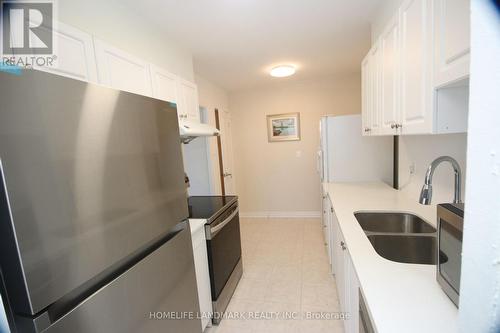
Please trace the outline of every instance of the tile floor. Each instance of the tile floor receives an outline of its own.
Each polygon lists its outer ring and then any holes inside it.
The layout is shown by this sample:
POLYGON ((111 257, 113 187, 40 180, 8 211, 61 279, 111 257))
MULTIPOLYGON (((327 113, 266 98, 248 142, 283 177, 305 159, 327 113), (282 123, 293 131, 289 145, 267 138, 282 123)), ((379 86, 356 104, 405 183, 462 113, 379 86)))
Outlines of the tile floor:
POLYGON ((207 333, 313 333, 320 332, 343 333, 343 321, 335 319, 326 320, 305 318, 309 314, 317 315, 322 314, 333 315, 340 311, 334 277, 330 274, 327 254, 323 245, 322 229, 319 219, 241 219, 241 228, 244 274, 227 309, 232 318, 223 319, 220 325, 208 329, 207 333))

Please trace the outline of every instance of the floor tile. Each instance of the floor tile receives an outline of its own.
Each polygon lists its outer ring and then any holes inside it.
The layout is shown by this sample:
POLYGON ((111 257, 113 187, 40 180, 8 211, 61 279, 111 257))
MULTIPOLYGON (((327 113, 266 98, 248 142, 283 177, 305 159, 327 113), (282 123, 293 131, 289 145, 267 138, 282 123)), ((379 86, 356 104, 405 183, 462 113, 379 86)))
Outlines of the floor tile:
POLYGON ((319 219, 249 219, 241 218, 242 250, 244 273, 227 310, 231 318, 223 319, 220 325, 209 328, 205 333, 324 333, 342 333, 344 322, 340 319, 338 299, 334 277, 331 273, 323 238, 323 231, 319 219), (326 317, 338 319, 320 319, 326 317))

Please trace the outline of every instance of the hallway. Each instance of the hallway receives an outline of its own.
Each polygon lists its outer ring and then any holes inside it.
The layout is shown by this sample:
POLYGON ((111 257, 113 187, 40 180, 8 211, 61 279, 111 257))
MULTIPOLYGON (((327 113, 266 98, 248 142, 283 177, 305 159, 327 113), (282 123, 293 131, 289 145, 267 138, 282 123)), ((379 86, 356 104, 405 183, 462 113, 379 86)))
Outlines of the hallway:
POLYGON ((262 333, 266 332, 281 333, 289 332, 298 333, 343 332, 343 323, 339 316, 340 311, 334 278, 330 273, 327 254, 324 249, 322 231, 319 219, 247 219, 241 218, 241 230, 244 272, 243 276, 228 307, 228 317, 222 320, 220 326, 207 329, 211 333, 262 333))

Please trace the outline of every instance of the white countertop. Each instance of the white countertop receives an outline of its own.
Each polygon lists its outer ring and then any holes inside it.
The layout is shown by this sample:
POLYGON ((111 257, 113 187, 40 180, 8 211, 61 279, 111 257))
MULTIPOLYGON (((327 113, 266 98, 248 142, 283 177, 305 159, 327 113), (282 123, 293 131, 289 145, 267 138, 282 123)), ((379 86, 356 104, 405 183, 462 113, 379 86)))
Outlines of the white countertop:
POLYGON ((362 291, 372 319, 377 331, 381 333, 401 332, 430 333, 458 332, 458 310, 441 289, 436 280, 436 265, 407 264, 394 262, 379 256, 376 252, 353 214, 358 211, 391 211, 410 212, 421 217, 436 227, 436 205, 425 206, 418 203, 418 198, 410 198, 407 194, 396 190, 381 182, 375 183, 329 183, 323 185, 326 193, 330 196, 337 218, 361 286, 362 291))
POLYGON ((207 220, 205 219, 189 219, 189 223, 192 235, 194 234, 207 223, 207 220))

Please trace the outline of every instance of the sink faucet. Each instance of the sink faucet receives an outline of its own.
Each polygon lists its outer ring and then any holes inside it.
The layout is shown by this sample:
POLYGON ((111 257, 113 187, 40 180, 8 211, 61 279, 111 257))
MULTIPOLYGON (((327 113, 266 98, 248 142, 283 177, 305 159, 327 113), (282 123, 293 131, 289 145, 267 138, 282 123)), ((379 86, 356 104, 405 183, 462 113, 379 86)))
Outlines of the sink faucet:
POLYGON ((453 158, 449 156, 441 156, 434 160, 429 166, 426 173, 425 178, 424 184, 421 191, 419 201, 421 204, 428 205, 431 203, 432 195, 432 178, 435 170, 437 166, 443 162, 449 162, 452 166, 454 170, 455 187, 454 190, 454 203, 461 203, 461 169, 457 161, 453 158))

